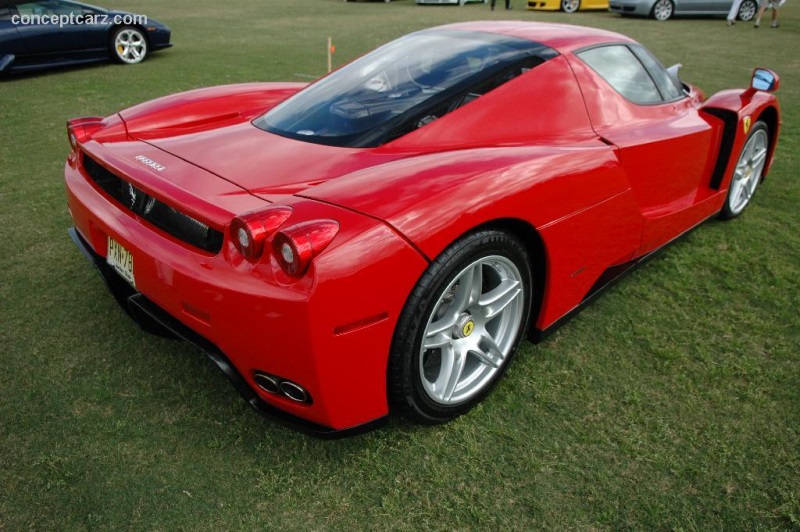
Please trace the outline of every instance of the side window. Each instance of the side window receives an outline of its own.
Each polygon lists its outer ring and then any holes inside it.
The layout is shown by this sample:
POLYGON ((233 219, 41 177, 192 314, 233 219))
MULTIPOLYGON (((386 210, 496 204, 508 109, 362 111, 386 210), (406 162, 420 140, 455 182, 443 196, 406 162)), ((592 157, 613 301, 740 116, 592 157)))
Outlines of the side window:
POLYGON ((70 13, 81 14, 84 10, 80 7, 72 4, 64 3, 52 0, 46 0, 42 1, 18 4, 18 8, 20 15, 37 15, 42 16, 65 15, 69 15, 70 13))
POLYGON ((441 101, 432 106, 425 106, 420 113, 410 116, 409 119, 399 124, 388 133, 387 142, 420 128, 449 113, 472 102, 491 91, 527 72, 544 61, 537 57, 528 57, 516 63, 497 72, 488 79, 457 93, 450 98, 441 101))
POLYGON ((658 60, 646 49, 640 46, 634 46, 630 48, 643 64, 657 85, 665 101, 673 101, 685 97, 683 90, 679 83, 672 77, 658 60))
POLYGON ((42 16, 51 14, 47 8, 46 2, 31 2, 29 3, 24 3, 18 4, 18 11, 21 16, 28 16, 37 15, 42 16))
POLYGON ((48 2, 50 10, 55 14, 60 15, 68 15, 72 14, 79 15, 83 13, 83 9, 81 7, 71 4, 63 2, 58 1, 48 2))
POLYGON ((576 54, 609 83, 614 89, 630 101, 639 104, 648 104, 659 103, 663 101, 661 94, 652 78, 640 61, 626 45, 609 45, 585 50, 576 54))

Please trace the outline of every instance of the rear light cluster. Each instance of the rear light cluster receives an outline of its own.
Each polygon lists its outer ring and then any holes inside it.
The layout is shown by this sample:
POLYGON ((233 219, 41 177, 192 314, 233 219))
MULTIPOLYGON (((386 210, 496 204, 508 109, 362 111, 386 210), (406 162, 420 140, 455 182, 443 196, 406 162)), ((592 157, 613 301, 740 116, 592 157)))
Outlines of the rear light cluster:
POLYGON ((285 206, 272 206, 265 209, 251 212, 235 218, 231 224, 231 237, 238 251, 247 259, 251 261, 258 260, 264 253, 265 248, 271 244, 275 256, 282 269, 288 274, 297 277, 304 275, 313 259, 327 247, 339 231, 338 221, 324 219, 300 223, 279 230, 292 213, 292 208, 285 206))
POLYGON ((69 120, 67 124, 68 139, 71 147, 73 150, 77 150, 79 143, 84 142, 91 132, 92 132, 103 127, 103 123, 104 117, 82 117, 69 120))
POLYGON ((292 209, 288 207, 276 206, 264 210, 251 212, 234 219, 231 225, 232 238, 239 252, 247 259, 254 260, 262 255, 265 242, 273 235, 292 213, 292 209))

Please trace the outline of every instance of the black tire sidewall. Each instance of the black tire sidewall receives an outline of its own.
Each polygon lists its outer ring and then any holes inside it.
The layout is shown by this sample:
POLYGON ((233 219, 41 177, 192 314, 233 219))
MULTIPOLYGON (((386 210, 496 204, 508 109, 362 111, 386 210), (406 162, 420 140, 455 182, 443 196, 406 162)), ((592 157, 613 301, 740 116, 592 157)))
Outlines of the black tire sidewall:
POLYGON ((532 273, 528 256, 524 247, 518 239, 509 234, 494 230, 482 230, 465 236, 447 249, 431 264, 418 282, 408 299, 398 321, 393 341, 388 372, 389 397, 392 407, 399 410, 408 417, 420 422, 431 424, 447 422, 467 412, 485 397, 494 387, 504 374, 527 331, 532 297, 532 273), (524 299, 523 317, 511 350, 502 365, 485 388, 465 402, 455 405, 442 405, 433 401, 424 390, 420 376, 420 351, 424 332, 430 315, 434 310, 441 295, 456 275, 476 260, 493 255, 502 256, 512 261, 518 269, 523 281, 524 299))

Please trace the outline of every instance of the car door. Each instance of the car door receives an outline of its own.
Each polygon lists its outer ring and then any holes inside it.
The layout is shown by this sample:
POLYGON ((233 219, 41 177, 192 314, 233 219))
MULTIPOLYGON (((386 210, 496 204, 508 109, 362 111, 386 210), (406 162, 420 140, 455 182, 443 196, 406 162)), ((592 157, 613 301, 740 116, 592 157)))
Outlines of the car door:
POLYGON ((95 16, 101 13, 82 6, 61 0, 42 0, 34 2, 20 3, 16 5, 21 22, 16 28, 23 39, 28 52, 44 62, 55 62, 68 59, 89 59, 108 55, 107 31, 108 25, 102 16, 95 16))
POLYGON ((731 0, 676 0, 676 13, 681 14, 693 14, 698 15, 716 13, 727 13, 731 5, 731 0))
POLYGON ((705 5, 708 0, 674 0, 675 13, 679 15, 696 14, 703 11, 705 5))
POLYGON ((708 216, 708 198, 714 193, 708 187, 713 168, 712 146, 716 132, 699 114, 696 102, 685 94, 681 86, 648 51, 637 45, 627 43, 600 46, 578 51, 572 65, 582 87, 593 128, 607 142, 617 147, 620 161, 628 176, 631 187, 644 219, 644 227, 639 254, 645 254, 663 245, 708 216))
POLYGON ((18 32, 13 17, 17 14, 14 5, 10 6, 0 7, 0 72, 6 69, 19 56, 23 56, 26 52, 22 38, 18 32))

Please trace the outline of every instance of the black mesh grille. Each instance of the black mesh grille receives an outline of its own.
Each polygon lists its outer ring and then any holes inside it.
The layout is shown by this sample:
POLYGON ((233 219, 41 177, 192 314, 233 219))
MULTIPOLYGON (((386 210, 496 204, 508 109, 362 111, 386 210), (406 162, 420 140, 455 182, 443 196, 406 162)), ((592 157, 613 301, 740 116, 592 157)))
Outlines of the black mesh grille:
POLYGON ((117 176, 85 154, 83 154, 83 166, 86 172, 96 184, 124 207, 160 229, 180 240, 205 251, 216 254, 221 250, 223 237, 222 233, 189 216, 188 216, 148 195, 140 189, 117 176))

